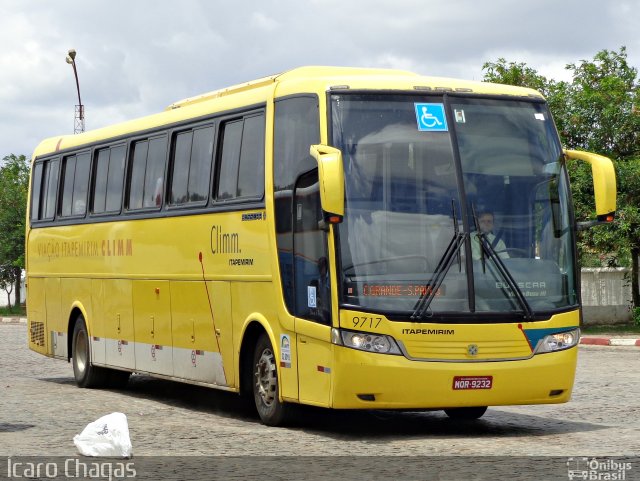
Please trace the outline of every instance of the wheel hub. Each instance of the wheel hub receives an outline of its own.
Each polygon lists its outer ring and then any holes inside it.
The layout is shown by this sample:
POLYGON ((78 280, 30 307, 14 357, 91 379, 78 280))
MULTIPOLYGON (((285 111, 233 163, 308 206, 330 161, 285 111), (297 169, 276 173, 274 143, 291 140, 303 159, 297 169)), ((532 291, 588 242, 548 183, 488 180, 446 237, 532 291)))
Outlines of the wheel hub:
POLYGON ((88 358, 88 340, 86 335, 83 331, 79 331, 76 340, 75 359, 75 363, 77 368, 79 372, 83 373, 86 369, 88 358))
POLYGON ((265 349, 263 352, 256 365, 255 378, 257 393, 260 397, 266 406, 271 406, 274 401, 275 401, 277 393, 277 378, 275 360, 273 353, 270 349, 265 349))

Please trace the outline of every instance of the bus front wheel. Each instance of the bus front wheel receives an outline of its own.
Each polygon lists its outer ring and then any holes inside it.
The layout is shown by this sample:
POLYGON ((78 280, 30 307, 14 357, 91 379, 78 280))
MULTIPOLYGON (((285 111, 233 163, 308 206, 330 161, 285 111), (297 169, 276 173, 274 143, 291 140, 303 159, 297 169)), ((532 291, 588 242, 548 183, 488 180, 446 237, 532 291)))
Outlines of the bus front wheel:
POLYGON ((78 386, 82 388, 90 388, 104 386, 108 381, 108 374, 106 370, 91 365, 91 353, 90 340, 83 315, 79 315, 74 326, 72 341, 72 361, 75 381, 78 386))
POLYGON ((267 335, 262 333, 257 342, 254 350, 253 365, 253 375, 252 382, 255 405, 261 420, 265 425, 274 426, 284 424, 288 418, 291 407, 280 401, 279 397, 278 374, 275 352, 267 335))

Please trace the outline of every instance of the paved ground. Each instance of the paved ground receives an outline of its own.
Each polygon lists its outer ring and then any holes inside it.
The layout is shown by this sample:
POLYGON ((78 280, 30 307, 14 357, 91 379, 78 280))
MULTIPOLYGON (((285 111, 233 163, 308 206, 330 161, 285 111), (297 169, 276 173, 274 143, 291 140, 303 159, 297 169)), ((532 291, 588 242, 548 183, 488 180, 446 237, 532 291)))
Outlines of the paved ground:
MULTIPOLYGON (((75 387, 70 364, 38 355, 26 349, 26 325, 18 323, 0 325, 0 456, 73 456, 77 454, 72 439, 90 422, 110 412, 122 412, 127 414, 135 458, 142 456, 236 456, 246 460, 246 456, 294 456, 296 461, 301 456, 326 456, 328 466, 335 456, 369 456, 372 460, 395 459, 399 456, 435 456, 438 463, 450 456, 519 456, 531 463, 534 456, 556 456, 571 457, 638 456, 640 449, 640 348, 581 346, 577 381, 572 402, 562 405, 492 407, 478 423, 453 423, 441 412, 340 412, 304 408, 299 422, 291 428, 272 428, 261 425, 254 414, 239 403, 238 397, 232 394, 135 375, 127 390, 86 390, 75 387)), ((493 479, 471 476, 441 479, 493 479)), ((634 458, 637 467, 634 473, 640 474, 640 459, 634 458)), ((566 471, 561 471, 562 479, 566 479, 566 471)))

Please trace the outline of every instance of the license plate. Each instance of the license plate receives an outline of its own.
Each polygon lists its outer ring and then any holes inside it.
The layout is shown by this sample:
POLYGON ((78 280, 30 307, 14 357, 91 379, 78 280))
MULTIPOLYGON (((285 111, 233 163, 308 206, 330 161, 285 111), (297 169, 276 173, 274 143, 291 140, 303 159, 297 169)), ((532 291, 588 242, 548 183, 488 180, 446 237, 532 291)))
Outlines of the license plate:
POLYGON ((453 386, 452 386, 454 390, 468 390, 491 389, 492 385, 493 377, 491 376, 455 376, 453 379, 453 386))

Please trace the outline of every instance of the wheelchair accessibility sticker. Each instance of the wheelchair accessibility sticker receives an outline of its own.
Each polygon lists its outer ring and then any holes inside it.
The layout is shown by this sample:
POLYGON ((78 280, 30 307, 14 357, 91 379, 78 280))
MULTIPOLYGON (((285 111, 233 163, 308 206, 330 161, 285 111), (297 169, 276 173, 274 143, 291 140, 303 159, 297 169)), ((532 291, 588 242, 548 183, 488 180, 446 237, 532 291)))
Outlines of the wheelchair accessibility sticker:
POLYGON ((443 104, 431 103, 415 103, 415 108, 418 127, 418 131, 444 132, 448 131, 447 123, 443 104))

